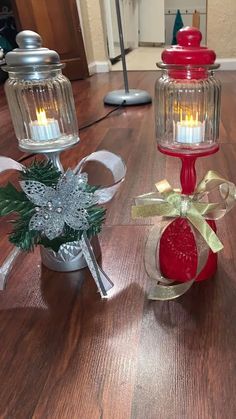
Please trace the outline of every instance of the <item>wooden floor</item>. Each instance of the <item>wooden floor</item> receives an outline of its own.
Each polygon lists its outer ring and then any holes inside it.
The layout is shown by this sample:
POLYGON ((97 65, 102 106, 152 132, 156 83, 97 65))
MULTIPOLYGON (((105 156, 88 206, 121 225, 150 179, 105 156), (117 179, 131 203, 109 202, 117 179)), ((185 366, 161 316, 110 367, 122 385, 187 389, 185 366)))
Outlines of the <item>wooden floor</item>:
MULTIPOLYGON (((102 253, 101 264, 115 284, 109 300, 101 300, 87 269, 67 274, 53 272, 41 266, 39 252, 21 256, 10 275, 6 290, 0 294, 0 418, 13 419, 44 418, 59 419, 236 419, 236 353, 236 208, 218 222, 218 233, 225 246, 219 257, 218 271, 215 278, 193 286, 190 291, 178 300, 169 302, 149 302, 145 294, 150 285, 143 263, 144 245, 153 219, 131 221, 130 208, 135 195, 152 191, 156 181, 166 178, 175 186, 179 185, 179 160, 157 153, 154 129, 154 112, 153 105, 120 109, 103 121, 81 132, 81 142, 76 148, 63 154, 64 167, 73 167, 78 160, 95 150, 106 149, 122 155, 127 165, 127 177, 118 194, 108 206, 105 226, 100 238, 102 253)), ((222 83, 222 105, 220 135, 220 151, 211 157, 199 159, 197 165, 198 178, 202 177, 208 169, 216 170, 236 184, 236 72, 218 72, 222 83)), ((123 87, 121 72, 94 76, 86 80, 73 83, 79 126, 84 125, 106 113, 111 108, 103 106, 103 97, 109 91, 123 87)), ((1 126, 0 153, 18 159, 22 155, 18 149, 4 95, 1 89, 0 108, 0 122, 1 126)), ((130 87, 147 89, 152 95, 158 72, 130 72, 130 87)), ((10 249, 5 236, 8 226, 1 221, 0 232, 1 262, 10 249)), ((101 170, 96 175, 97 184, 104 178, 101 170)))

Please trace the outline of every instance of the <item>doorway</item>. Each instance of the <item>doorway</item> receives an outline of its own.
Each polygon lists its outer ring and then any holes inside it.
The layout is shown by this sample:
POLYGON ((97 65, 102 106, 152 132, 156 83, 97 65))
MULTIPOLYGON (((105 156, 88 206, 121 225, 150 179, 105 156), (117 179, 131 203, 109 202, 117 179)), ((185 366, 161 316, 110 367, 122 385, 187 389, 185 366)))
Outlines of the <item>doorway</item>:
MULTIPOLYGON (((206 26, 207 0, 120 0, 120 5, 124 37, 126 52, 126 61, 128 70, 157 70, 156 63, 161 60, 161 56, 163 49, 172 44, 173 38, 173 32, 178 9, 184 26, 199 26, 203 36, 202 44, 206 44, 206 26)), ((117 71, 122 70, 122 65, 120 59, 119 40, 116 16, 115 0, 104 0, 104 5, 108 51, 112 66, 112 71, 117 71)))

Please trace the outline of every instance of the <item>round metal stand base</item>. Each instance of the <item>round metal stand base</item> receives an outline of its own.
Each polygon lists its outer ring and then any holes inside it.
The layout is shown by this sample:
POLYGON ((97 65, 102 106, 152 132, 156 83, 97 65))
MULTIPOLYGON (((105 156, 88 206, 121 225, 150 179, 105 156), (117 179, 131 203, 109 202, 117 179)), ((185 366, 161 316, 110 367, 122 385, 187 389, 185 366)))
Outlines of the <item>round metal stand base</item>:
POLYGON ((152 99, 148 92, 142 90, 136 89, 129 89, 129 93, 124 90, 118 90, 110 92, 106 95, 104 99, 104 103, 108 105, 122 105, 127 106, 143 104, 147 104, 152 102, 152 99))

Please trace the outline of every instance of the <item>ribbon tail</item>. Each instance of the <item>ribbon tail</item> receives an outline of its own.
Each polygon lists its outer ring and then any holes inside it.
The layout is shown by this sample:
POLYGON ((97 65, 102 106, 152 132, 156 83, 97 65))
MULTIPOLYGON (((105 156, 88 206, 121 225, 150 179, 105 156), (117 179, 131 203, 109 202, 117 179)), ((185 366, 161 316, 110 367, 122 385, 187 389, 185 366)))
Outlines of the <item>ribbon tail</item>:
MULTIPOLYGON (((165 226, 162 228, 158 226, 154 226, 150 232, 145 249, 145 265, 146 271, 150 279, 157 281, 159 282, 150 288, 148 295, 148 299, 151 300, 167 301, 175 299, 186 293, 191 287, 196 280, 197 277, 205 265, 208 255, 208 247, 202 236, 197 231, 196 241, 198 252, 198 262, 196 274, 193 278, 186 282, 175 284, 176 280, 174 280, 163 277, 160 271, 159 260, 159 253, 160 239, 163 232, 169 223, 165 221, 165 226)), ((192 231, 194 233, 193 228, 192 231)))
POLYGON ((17 248, 14 248, 10 253, 5 260, 3 264, 0 268, 0 290, 4 290, 4 287, 5 289, 7 279, 19 254, 21 253, 21 249, 17 248))
POLYGON ((195 278, 185 283, 183 283, 172 285, 164 285, 158 284, 154 286, 149 290, 148 299, 151 300, 166 301, 175 299, 181 296, 187 292, 191 287, 195 281, 195 278))
POLYGON ((187 218, 191 223, 198 231, 202 236, 214 254, 215 253, 216 253, 223 249, 224 246, 217 236, 216 234, 203 217, 198 213, 196 215, 192 213, 187 213, 187 218))
POLYGON ((0 156, 0 173, 5 171, 8 170, 17 170, 21 171, 23 170, 23 166, 21 164, 14 160, 10 158, 2 156, 0 156))
POLYGON ((157 281, 158 283, 151 287, 148 293, 148 299, 151 300, 166 301, 175 299, 186 293, 190 289, 194 282, 195 278, 185 283, 173 284, 174 281, 163 277, 160 271, 158 259, 160 242, 160 238, 163 232, 168 224, 162 222, 162 224, 165 224, 165 227, 158 226, 154 226, 151 230, 148 237, 145 248, 145 255, 144 259, 145 263, 145 268, 148 275, 151 279, 157 281))
POLYGON ((88 238, 86 232, 83 232, 80 242, 79 241, 83 254, 83 255, 87 263, 89 269, 97 286, 99 292, 102 298, 107 297, 107 293, 114 285, 107 275, 106 274, 99 266, 96 260, 92 247, 88 238))

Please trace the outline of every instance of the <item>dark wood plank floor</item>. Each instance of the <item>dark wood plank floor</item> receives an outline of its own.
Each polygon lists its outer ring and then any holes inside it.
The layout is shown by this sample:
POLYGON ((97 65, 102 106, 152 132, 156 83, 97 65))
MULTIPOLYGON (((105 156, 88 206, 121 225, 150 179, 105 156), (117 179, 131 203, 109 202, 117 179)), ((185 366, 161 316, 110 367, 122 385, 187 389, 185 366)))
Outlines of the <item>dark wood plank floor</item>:
MULTIPOLYGON (((218 223, 218 232, 225 246, 219 257, 218 271, 214 279, 193 286, 189 292, 178 300, 170 302, 149 302, 145 296, 150 284, 143 265, 144 246, 153 219, 131 221, 130 208, 134 196, 153 190, 155 182, 165 177, 175 186, 179 185, 179 161, 157 153, 154 129, 154 106, 148 105, 121 109, 103 121, 81 132, 81 143, 72 150, 64 152, 62 159, 65 167, 73 167, 78 160, 95 150, 106 149, 120 154, 127 163, 127 177, 115 199, 109 204, 105 226, 100 238, 102 253, 100 262, 115 284, 108 301, 101 300, 87 269, 67 274, 55 273, 41 266, 38 250, 19 259, 9 279, 6 290, 0 294, 0 417, 6 419, 50 418, 81 419, 235 419, 236 415, 236 364, 235 359, 236 337, 236 246, 236 208, 218 223)), ((197 169, 199 178, 209 169, 216 170, 236 184, 236 72, 218 72, 222 83, 222 105, 220 135, 221 149, 216 155, 198 160, 197 169)), ((73 83, 79 126, 85 125, 111 109, 103 106, 103 97, 109 90, 122 88, 122 74, 116 73, 96 75, 86 80, 73 83)), ((18 149, 3 91, 1 86, 0 107, 0 121, 1 127, 0 154, 18 159, 22 155, 18 149)), ((158 72, 129 72, 131 87, 147 89, 152 95, 158 72)), ((10 249, 5 234, 8 228, 1 220, 0 230, 1 262, 10 249)), ((101 167, 96 174, 96 183, 105 181, 101 167)), ((91 182, 95 179, 95 167, 90 167, 91 182)))

